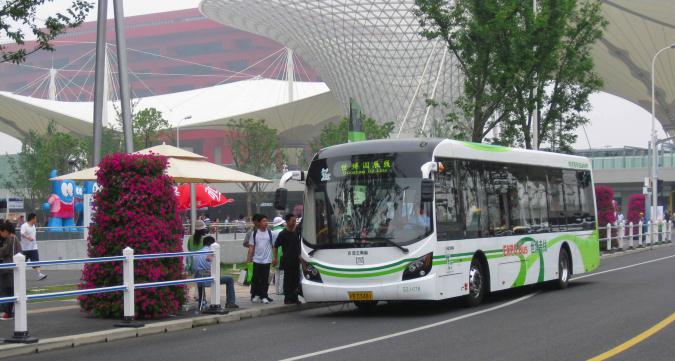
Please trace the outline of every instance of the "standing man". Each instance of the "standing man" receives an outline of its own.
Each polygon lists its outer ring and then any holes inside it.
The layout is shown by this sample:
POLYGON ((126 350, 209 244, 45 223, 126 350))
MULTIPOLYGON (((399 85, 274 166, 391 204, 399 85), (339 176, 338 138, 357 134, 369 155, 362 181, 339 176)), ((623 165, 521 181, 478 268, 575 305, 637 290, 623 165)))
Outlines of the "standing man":
POLYGON ((292 214, 287 214, 284 218, 286 225, 285 229, 280 232, 275 243, 275 257, 280 246, 283 251, 280 264, 280 269, 284 271, 283 288, 285 297, 284 304, 294 304, 299 303, 298 295, 299 287, 300 248, 300 238, 298 234, 295 230, 297 218, 292 214))
MULTIPOLYGON (((30 213, 27 218, 27 221, 21 226, 20 231, 21 240, 20 240, 23 253, 26 258, 26 261, 39 261, 38 245, 36 239, 36 216, 34 213, 30 213)), ((38 280, 43 280, 48 276, 42 273, 40 267, 34 267, 35 270, 38 276, 38 280)))
POLYGON ((251 283, 251 302, 254 303, 262 302, 264 304, 268 304, 274 301, 268 295, 270 266, 270 262, 276 265, 276 256, 273 260, 273 250, 274 238, 272 232, 268 227, 268 220, 266 215, 260 215, 258 223, 251 236, 248 245, 249 248, 247 262, 253 262, 253 277, 251 283))

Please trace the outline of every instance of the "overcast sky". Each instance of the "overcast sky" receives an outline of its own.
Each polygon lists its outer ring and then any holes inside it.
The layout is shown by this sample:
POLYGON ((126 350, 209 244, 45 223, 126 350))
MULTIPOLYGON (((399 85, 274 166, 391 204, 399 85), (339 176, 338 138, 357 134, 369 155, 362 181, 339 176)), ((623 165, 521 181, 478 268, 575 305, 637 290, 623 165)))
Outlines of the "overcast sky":
MULTIPOLYGON (((589 145, 594 148, 610 146, 616 147, 625 146, 647 147, 651 124, 650 113, 630 102, 606 93, 602 93, 591 96, 593 109, 588 115, 591 120, 591 124, 585 127, 588 141, 583 128, 578 131, 579 136, 575 148, 580 149, 588 149, 589 145)), ((152 12, 161 12, 198 7, 200 0, 128 0, 124 2, 125 16, 141 15, 152 12)), ((0 133, 0 154, 18 152, 21 146, 20 141, 0 133)), ((56 0, 43 6, 38 16, 42 18, 68 7, 72 0, 56 0)), ((113 17, 113 0, 108 0, 108 19, 113 17)), ((97 12, 95 8, 90 12, 87 21, 95 21, 97 12)), ((659 136, 664 138, 665 134, 659 125, 659 136)))

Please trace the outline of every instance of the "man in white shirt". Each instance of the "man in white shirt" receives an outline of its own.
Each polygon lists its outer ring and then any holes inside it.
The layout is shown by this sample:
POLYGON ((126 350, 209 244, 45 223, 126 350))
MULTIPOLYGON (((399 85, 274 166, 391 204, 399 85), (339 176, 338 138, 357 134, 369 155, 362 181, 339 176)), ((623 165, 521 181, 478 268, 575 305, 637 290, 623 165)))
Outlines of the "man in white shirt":
POLYGON ((260 302, 267 304, 274 301, 268 296, 270 263, 276 265, 277 261, 277 257, 273 255, 273 247, 275 238, 268 226, 268 218, 262 214, 259 219, 257 228, 253 232, 248 243, 249 248, 247 262, 253 262, 253 277, 251 281, 251 301, 254 303, 260 302))
MULTIPOLYGON (((34 213, 30 213, 27 218, 27 221, 20 228, 21 241, 22 252, 26 258, 26 261, 39 261, 38 245, 36 238, 36 216, 34 213)), ((45 279, 47 275, 42 273, 40 267, 34 267, 34 268, 38 275, 38 279, 41 280, 45 279)))

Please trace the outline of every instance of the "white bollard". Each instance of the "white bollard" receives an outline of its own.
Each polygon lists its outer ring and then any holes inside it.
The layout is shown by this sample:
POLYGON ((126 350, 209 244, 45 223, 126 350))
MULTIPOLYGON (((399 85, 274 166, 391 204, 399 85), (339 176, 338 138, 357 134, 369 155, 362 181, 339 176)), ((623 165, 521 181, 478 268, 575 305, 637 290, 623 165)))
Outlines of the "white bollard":
POLYGON ((129 247, 125 247, 122 252, 125 259, 123 262, 123 281, 125 288, 123 298, 123 306, 124 316, 122 322, 115 324, 116 327, 133 327, 135 328, 144 326, 145 324, 135 321, 135 300, 134 261, 134 250, 129 247))
POLYGON ((629 238, 630 242, 629 247, 630 249, 634 249, 635 248, 634 243, 634 226, 633 222, 630 222, 629 225, 629 238))
POLYGON ((606 227, 606 237, 607 241, 606 248, 607 251, 611 251, 611 237, 612 227, 610 223, 608 223, 606 227))
POLYGON ((653 220, 650 220, 648 224, 648 231, 647 238, 649 241, 650 246, 652 246, 654 241, 653 239, 654 233, 654 226, 653 228, 654 223, 653 220))
POLYGON ((642 220, 641 219, 638 225, 638 235, 639 233, 638 240, 638 247, 643 247, 643 227, 644 225, 642 220))
POLYGON ((213 252, 213 258, 211 262, 211 275, 213 279, 212 283, 211 292, 211 301, 209 307, 202 313, 211 314, 226 314, 229 312, 221 306, 220 285, 220 245, 217 243, 213 243, 210 247, 213 252))
POLYGON ((34 343, 38 342, 38 339, 29 335, 27 324, 27 306, 26 283, 26 268, 25 255, 18 253, 13 257, 13 261, 16 265, 13 273, 14 295, 17 298, 15 302, 15 322, 14 333, 12 338, 4 340, 5 343, 34 343))

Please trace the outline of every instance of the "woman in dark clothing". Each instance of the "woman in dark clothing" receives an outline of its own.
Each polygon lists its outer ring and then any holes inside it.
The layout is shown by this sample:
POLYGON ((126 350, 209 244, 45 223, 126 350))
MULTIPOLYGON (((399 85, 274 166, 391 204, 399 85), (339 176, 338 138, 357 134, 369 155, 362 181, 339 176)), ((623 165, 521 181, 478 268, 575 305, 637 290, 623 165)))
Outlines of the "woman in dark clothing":
MULTIPOLYGON (((0 221, 0 259, 2 263, 13 263, 13 256, 22 251, 20 242, 16 236, 14 224, 9 221, 0 221)), ((13 271, 12 269, 2 269, 0 272, 0 296, 4 297, 13 296, 14 292, 13 271)), ((3 313, 0 317, 0 320, 11 320, 14 316, 14 303, 5 303, 0 306, 2 309, 3 313)))

